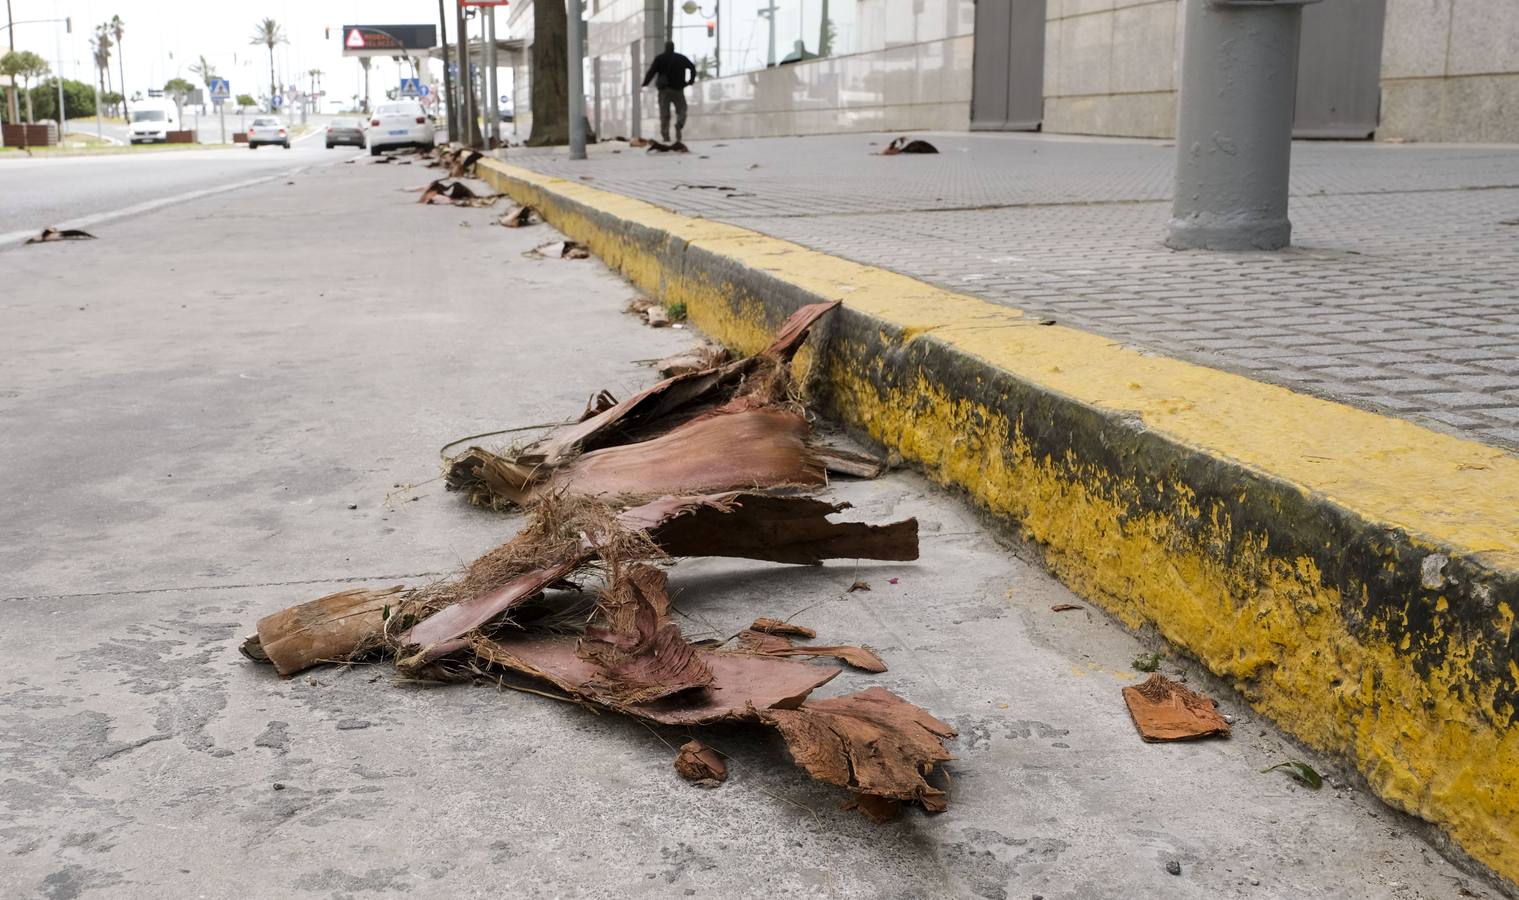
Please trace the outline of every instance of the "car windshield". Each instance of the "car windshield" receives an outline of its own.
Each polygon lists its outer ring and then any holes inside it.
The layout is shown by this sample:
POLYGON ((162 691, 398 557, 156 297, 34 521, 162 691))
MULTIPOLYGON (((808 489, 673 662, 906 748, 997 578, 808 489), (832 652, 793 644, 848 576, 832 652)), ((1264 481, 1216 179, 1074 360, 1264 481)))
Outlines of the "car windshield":
POLYGON ((255 127, 274 126, 280 125, 279 119, 269 118, 256 118, 252 123, 255 127))
POLYGON ((165 111, 148 109, 149 110, 134 110, 132 113, 132 122, 166 121, 166 116, 165 111))

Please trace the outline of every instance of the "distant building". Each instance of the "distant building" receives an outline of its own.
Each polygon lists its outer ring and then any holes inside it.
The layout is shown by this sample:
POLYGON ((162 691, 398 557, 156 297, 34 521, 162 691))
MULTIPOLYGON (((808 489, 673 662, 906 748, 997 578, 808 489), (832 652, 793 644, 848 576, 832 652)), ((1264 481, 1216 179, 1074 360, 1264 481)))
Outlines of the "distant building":
MULTIPOLYGON (((940 130, 1041 130, 1065 133, 1166 138, 1174 135, 1181 48, 1182 0, 706 0, 689 13, 671 0, 587 0, 587 110, 593 130, 606 137, 656 134, 657 110, 636 88, 645 67, 665 41, 665 17, 672 12, 676 47, 711 75, 690 89, 690 137, 768 136, 849 131, 940 130)), ((1305 7, 1298 79, 1298 136, 1458 142, 1519 142, 1519 0, 1325 0, 1305 7)), ((519 128, 529 127, 527 54, 519 54, 515 71, 519 128)), ((511 34, 531 44, 532 0, 511 6, 511 34)))

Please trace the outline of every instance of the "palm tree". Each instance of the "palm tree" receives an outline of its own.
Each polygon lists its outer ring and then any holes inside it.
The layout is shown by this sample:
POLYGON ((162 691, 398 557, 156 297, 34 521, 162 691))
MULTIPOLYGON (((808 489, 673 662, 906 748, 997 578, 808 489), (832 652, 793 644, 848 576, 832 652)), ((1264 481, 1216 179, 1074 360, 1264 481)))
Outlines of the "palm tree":
POLYGON ((109 23, 112 34, 114 38, 117 51, 118 69, 121 78, 123 100, 122 104, 125 117, 130 119, 130 111, 126 99, 127 90, 125 85, 124 64, 124 55, 121 48, 124 35, 124 23, 119 15, 113 15, 109 23))
POLYGON ((279 24, 273 18, 265 18, 257 26, 250 42, 251 45, 264 44, 268 49, 270 68, 270 101, 272 110, 274 101, 277 91, 274 63, 274 48, 278 44, 287 42, 287 38, 279 24))
MULTIPOLYGON (((105 75, 108 70, 109 58, 110 38, 102 31, 98 31, 91 39, 93 60, 97 68, 98 90, 100 95, 107 93, 105 82, 105 75)), ((100 113, 97 103, 97 121, 100 113)))
MULTIPOLYGON (((216 73, 214 65, 208 62, 204 55, 200 55, 197 63, 191 65, 189 70, 198 75, 206 88, 209 95, 212 80, 216 77, 216 73)), ((201 103, 202 113, 205 113, 204 103, 201 103)))
POLYGON ((30 51, 10 51, 0 58, 0 74, 4 74, 21 80, 23 94, 26 100, 26 119, 28 123, 34 122, 33 99, 33 92, 30 86, 32 79, 41 78, 49 73, 50 68, 45 59, 30 51))
POLYGON ((307 71, 311 79, 311 96, 309 101, 313 113, 320 113, 320 79, 323 73, 319 68, 314 68, 307 71))
POLYGON ((109 23, 103 23, 96 28, 97 53, 100 58, 99 64, 102 68, 104 89, 109 93, 113 88, 109 66, 111 51, 114 45, 111 35, 109 23))

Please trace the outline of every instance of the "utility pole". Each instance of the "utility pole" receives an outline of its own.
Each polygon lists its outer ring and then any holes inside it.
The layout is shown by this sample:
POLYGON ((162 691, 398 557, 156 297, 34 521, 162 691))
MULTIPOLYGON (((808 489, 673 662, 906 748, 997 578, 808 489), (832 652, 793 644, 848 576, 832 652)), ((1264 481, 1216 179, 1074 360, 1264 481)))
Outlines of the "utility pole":
POLYGON ((486 108, 488 120, 487 133, 488 137, 487 146, 494 148, 500 146, 500 125, 499 96, 497 78, 496 10, 494 6, 483 8, 486 17, 485 32, 487 48, 485 52, 486 76, 485 81, 488 97, 486 108))
MULTIPOLYGON (((55 74, 55 84, 57 88, 58 100, 57 118, 58 124, 59 142, 61 146, 65 132, 67 120, 64 99, 61 38, 55 30, 55 54, 58 68, 55 74)), ((66 33, 72 33, 71 17, 65 17, 66 33)))
POLYGON ((470 69, 470 62, 468 46, 468 35, 463 0, 459 0, 456 6, 456 26, 458 30, 459 66, 463 119, 459 140, 471 147, 478 148, 483 142, 481 138, 475 112, 473 78, 470 69))
POLYGON ((564 0, 568 3, 567 18, 568 66, 568 104, 570 149, 568 157, 572 160, 586 160, 586 123, 584 106, 583 65, 584 44, 581 37, 583 28, 581 0, 564 0))
POLYGON ((445 0, 438 0, 438 5, 440 20, 440 45, 442 49, 444 93, 448 108, 446 117, 449 142, 457 142, 459 137, 457 124, 458 114, 454 95, 453 80, 450 70, 450 59, 445 0))
POLYGON ((768 40, 767 67, 774 67, 776 63, 776 25, 775 18, 777 7, 774 0, 768 0, 768 6, 758 10, 757 14, 768 19, 768 40))
POLYGON ((1176 249, 1275 250, 1289 245, 1288 189, 1302 6, 1318 0, 1185 0, 1183 64, 1178 123, 1176 183, 1166 245, 1176 249))
MULTIPOLYGON (((13 123, 19 122, 19 107, 13 82, 7 85, 7 102, 9 121, 13 123)), ((7 30, 10 52, 15 52, 14 25, 14 20, 11 8, 11 0, 6 0, 7 8, 7 30)), ((63 77, 60 71, 59 78, 63 77)))

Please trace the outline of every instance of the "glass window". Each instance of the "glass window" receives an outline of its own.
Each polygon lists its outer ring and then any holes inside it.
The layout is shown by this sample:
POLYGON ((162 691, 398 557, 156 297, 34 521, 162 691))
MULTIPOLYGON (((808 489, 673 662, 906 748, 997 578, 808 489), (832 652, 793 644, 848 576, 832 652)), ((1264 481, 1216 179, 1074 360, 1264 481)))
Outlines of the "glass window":
POLYGON ((859 4, 871 0, 696 0, 675 6, 674 36, 678 50, 696 63, 699 78, 735 74, 822 57, 856 53, 856 12, 859 4))
POLYGON ((153 122, 166 120, 166 114, 164 110, 144 109, 142 110, 132 110, 132 121, 137 122, 153 122))

